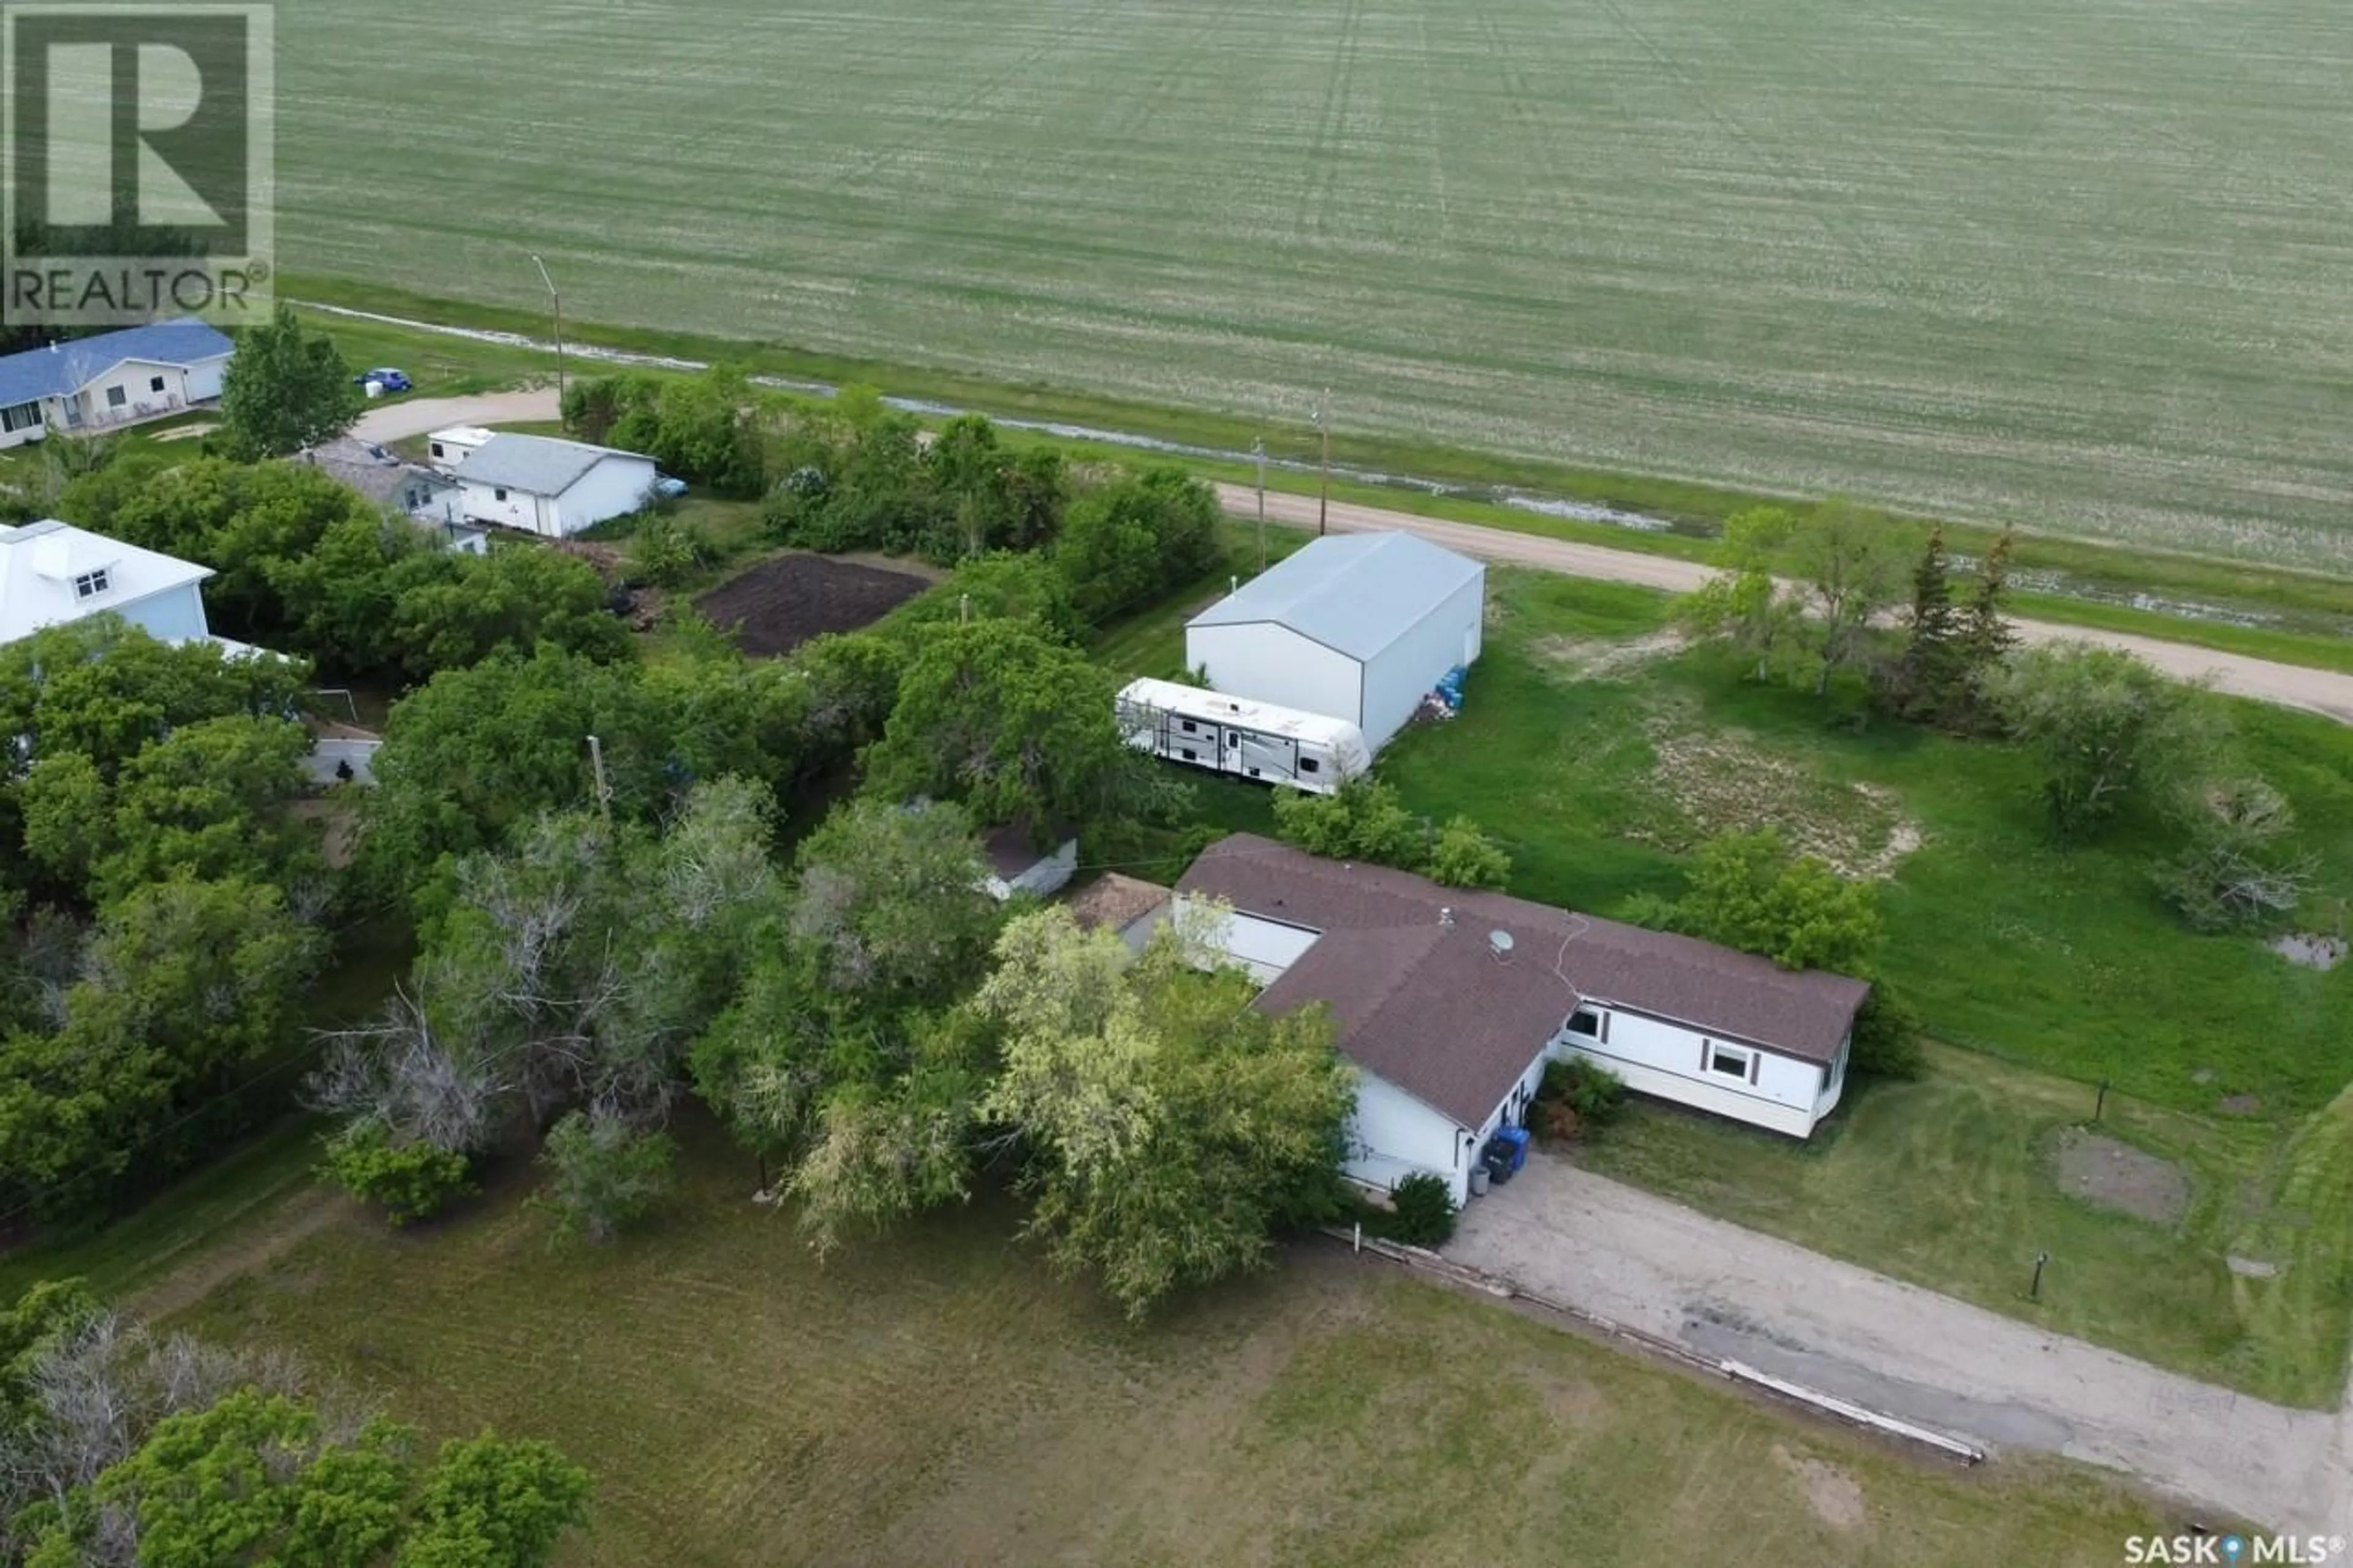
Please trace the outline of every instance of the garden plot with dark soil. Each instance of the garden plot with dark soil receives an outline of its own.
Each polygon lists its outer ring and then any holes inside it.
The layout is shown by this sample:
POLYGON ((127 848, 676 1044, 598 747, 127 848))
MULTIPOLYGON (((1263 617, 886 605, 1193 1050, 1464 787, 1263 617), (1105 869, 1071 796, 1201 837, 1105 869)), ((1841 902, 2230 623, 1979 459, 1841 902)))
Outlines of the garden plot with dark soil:
POLYGON ((744 652, 762 658, 781 655, 820 635, 856 630, 868 626, 930 585, 926 579, 910 573, 804 553, 788 553, 765 562, 698 599, 695 608, 717 628, 734 631, 744 652))

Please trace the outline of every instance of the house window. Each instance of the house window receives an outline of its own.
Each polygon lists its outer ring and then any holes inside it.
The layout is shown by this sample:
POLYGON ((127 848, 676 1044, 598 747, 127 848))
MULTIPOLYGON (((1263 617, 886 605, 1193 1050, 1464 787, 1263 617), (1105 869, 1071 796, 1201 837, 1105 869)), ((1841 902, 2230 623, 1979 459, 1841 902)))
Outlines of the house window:
POLYGON ((25 429, 38 427, 42 423, 37 404, 29 402, 0 409, 0 431, 11 433, 25 429))
POLYGON ((1180 721, 1180 730, 1187 734, 1194 734, 1198 732, 1196 722, 1191 720, 1185 720, 1180 721))
POLYGON ((506 501, 509 498, 509 491, 503 488, 494 489, 494 499, 499 501, 506 501))
POLYGON ((1195 750, 1191 748, 1181 748, 1183 760, 1193 762, 1198 760, 1195 750))
POLYGON ((1710 1073, 1737 1079, 1745 1082, 1755 1082, 1757 1058, 1752 1053, 1710 1041, 1703 1044, 1706 1066, 1710 1073))
POLYGON ((106 389, 106 402, 108 406, 118 408, 125 405, 127 402, 127 392, 121 385, 113 385, 106 389))
POLYGON ((150 385, 151 391, 156 393, 164 393, 166 389, 166 383, 164 377, 159 375, 151 377, 150 385))
POLYGON ((110 585, 108 571, 103 567, 78 576, 73 580, 77 599, 88 599, 106 593, 110 585))
POLYGON ((1572 1015, 1567 1026, 1569 1033, 1599 1042, 1606 1042, 1608 1037, 1607 1018, 1596 1009, 1581 1006, 1572 1015))
POLYGON ((445 454, 443 444, 434 441, 430 446, 430 454, 435 458, 443 458, 445 454))
POLYGON ((1299 764, 1300 772, 1303 773, 1312 774, 1320 772, 1320 763, 1314 758, 1301 758, 1299 764))

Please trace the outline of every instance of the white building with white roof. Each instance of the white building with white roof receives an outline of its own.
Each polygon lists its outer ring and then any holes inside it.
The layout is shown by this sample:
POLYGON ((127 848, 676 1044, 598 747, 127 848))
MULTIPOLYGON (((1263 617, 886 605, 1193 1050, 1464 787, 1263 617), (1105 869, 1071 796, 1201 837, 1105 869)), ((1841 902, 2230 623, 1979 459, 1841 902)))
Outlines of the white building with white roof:
POLYGON ((210 634, 199 585, 214 574, 211 569, 82 530, 54 519, 0 529, 0 644, 17 640, 47 627, 111 612, 164 642, 214 641, 236 652, 250 651, 247 646, 210 634))
POLYGON ((451 471, 460 491, 462 513, 467 520, 514 528, 549 537, 566 537, 605 521, 638 510, 649 501, 659 476, 652 458, 642 455, 565 439, 500 432, 469 452, 451 471))
POLYGON ((1366 746, 1375 752, 1405 725, 1449 671, 1474 663, 1482 648, 1485 567, 1482 563, 1407 532, 1372 532, 1321 537, 1198 616, 1187 626, 1187 667, 1203 672, 1216 692, 1345 721, 1359 730, 1366 746))

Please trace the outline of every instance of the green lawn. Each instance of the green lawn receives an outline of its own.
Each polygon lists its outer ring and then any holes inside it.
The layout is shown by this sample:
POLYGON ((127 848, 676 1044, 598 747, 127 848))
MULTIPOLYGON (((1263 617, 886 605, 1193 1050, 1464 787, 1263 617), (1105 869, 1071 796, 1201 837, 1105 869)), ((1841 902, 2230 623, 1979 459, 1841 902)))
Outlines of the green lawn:
POLYGON ((2353 1195, 2353 1099, 2340 1100, 2284 1138, 2275 1125, 2184 1114, 2111 1091, 2097 1131, 2171 1161, 2190 1180, 2189 1205, 2172 1226, 2134 1217, 2066 1192, 2053 1175, 2054 1142, 2063 1130, 2091 1123, 2096 1097, 2089 1087, 1964 1051, 1938 1047, 1918 1083, 1868 1085, 1808 1144, 1660 1104, 1640 1103, 1627 1120, 1577 1152, 1579 1163, 1759 1230, 2201 1378, 2285 1403, 2333 1408, 2342 1395, 2353 1295, 2353 1237, 2342 1221, 2353 1195), (2226 1266, 2232 1255, 2278 1268, 2273 1279, 2238 1277, 2226 1266), (2049 1252, 2040 1302, 2028 1300, 2032 1259, 2049 1252))
POLYGON ((1287 1257, 1279 1274, 1191 1301, 1146 1329, 1132 1329, 1007 1238, 1017 1215, 993 1200, 815 1263, 785 1217, 749 1204, 748 1162, 702 1135, 689 1138, 683 1190, 652 1230, 607 1252, 551 1249, 545 1219, 505 1194, 429 1234, 398 1236, 343 1207, 260 1267, 219 1286, 179 1320, 209 1334, 279 1344, 383 1394, 395 1412, 442 1433, 484 1425, 554 1439, 598 1476, 594 1527, 564 1562, 688 1567, 813 1562, 1416 1563, 1738 1562, 1756 1564, 2111 1563, 2125 1536, 2178 1524, 2085 1471, 2027 1461, 1967 1473, 1812 1424, 1314 1243, 1287 1257))
MULTIPOLYGON (((1414 808, 1440 817, 1461 811, 1490 826, 1514 855, 1514 891, 1606 915, 1635 891, 1675 892, 1682 853, 1712 832, 1776 821, 1809 846, 1865 862, 1900 831, 1923 837, 1885 884, 1886 973, 1918 1003, 1940 1037, 2088 1081, 2105 1078, 2162 1104, 2207 1112, 2229 1097, 2253 1096, 2255 1112, 2290 1122, 2327 1104, 2353 1075, 2353 965, 2325 973, 2291 965, 2247 937, 2192 935, 2153 894, 2146 866, 2163 840, 2153 825, 2127 822, 2097 844, 2062 850, 2048 838, 2026 760, 2004 748, 1874 721, 1854 729, 1810 694, 1753 687, 1713 653, 1622 655, 1626 639, 1656 624, 1663 601, 1641 590, 1500 570, 1490 575, 1491 633, 1461 719, 1409 732, 1385 752, 1381 767, 1414 808)), ((2307 918, 2325 924, 2353 886, 2353 729, 2318 718, 2236 701, 2229 705, 2246 761, 2294 797, 2303 843, 2321 857, 2323 889, 2307 918)))

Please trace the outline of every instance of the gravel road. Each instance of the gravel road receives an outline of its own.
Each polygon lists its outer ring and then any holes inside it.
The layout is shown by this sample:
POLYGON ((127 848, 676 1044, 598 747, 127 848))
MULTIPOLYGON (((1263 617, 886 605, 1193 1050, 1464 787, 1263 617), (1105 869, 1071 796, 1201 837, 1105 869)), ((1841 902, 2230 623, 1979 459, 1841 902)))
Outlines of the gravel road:
POLYGON ((1447 1257, 1715 1358, 1729 1359, 1981 1445, 2045 1450, 2126 1470, 2165 1489, 2280 1532, 2343 1532, 2353 1497, 2338 1414, 2292 1410, 2166 1372, 2127 1357, 1847 1265, 1539 1154, 1509 1184, 1470 1204, 1447 1257))

